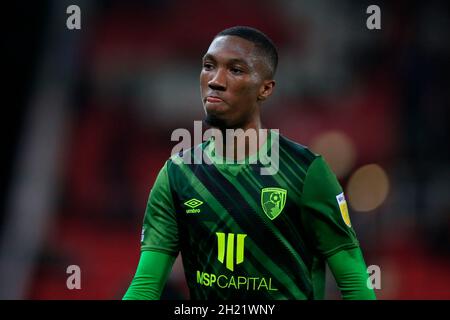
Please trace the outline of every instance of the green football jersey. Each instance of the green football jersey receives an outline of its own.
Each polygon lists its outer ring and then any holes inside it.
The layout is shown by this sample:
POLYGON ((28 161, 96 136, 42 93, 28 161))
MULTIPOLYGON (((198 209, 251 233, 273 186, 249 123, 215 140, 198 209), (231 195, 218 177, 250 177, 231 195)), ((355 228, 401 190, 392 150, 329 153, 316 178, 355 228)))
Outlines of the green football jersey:
POLYGON ((276 151, 279 157, 278 170, 273 175, 261 175, 261 169, 268 164, 262 160, 263 154, 256 155, 257 159, 243 164, 228 164, 218 161, 212 139, 195 147, 186 159, 186 154, 179 154, 168 160, 160 172, 150 193, 144 219, 141 249, 158 251, 176 256, 180 251, 191 299, 324 299, 325 283, 325 259, 340 250, 354 248, 359 246, 355 233, 351 225, 343 191, 336 178, 322 157, 313 153, 307 148, 272 131, 263 148, 269 154, 276 151), (211 160, 209 164, 191 161, 196 154, 197 147, 211 160))

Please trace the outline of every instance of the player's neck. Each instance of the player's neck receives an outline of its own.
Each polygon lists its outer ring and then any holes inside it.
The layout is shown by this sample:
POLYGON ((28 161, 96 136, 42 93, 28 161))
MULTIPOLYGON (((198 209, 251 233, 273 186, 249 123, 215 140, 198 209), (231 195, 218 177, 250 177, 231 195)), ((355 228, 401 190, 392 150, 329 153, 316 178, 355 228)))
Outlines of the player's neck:
POLYGON ((236 161, 242 160, 256 154, 264 144, 267 139, 268 130, 263 129, 260 118, 258 118, 236 129, 228 129, 222 130, 222 144, 216 142, 216 155, 223 157, 230 158, 236 161))

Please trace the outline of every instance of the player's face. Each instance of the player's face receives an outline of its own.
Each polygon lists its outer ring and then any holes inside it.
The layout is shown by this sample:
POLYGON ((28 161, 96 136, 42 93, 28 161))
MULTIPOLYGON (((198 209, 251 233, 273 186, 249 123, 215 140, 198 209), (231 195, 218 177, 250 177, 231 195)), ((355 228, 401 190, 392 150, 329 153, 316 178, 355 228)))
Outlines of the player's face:
POLYGON ((273 83, 273 81, 265 80, 264 76, 267 70, 264 59, 259 55, 252 42, 236 36, 222 36, 213 40, 207 52, 203 58, 203 64, 200 76, 201 97, 206 115, 206 122, 213 126, 221 128, 245 128, 249 122, 253 121, 255 117, 259 117, 259 104, 266 96, 270 95, 273 85, 269 89, 268 93, 267 83, 273 83))

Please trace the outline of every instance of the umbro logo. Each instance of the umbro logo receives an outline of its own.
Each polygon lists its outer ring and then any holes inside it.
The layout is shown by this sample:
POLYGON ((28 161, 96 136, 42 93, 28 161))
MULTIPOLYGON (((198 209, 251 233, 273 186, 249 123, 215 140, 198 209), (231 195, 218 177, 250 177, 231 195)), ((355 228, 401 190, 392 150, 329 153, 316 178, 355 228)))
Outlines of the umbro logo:
POLYGON ((183 204, 191 209, 186 209, 186 213, 200 213, 201 211, 201 209, 200 208, 196 208, 198 207, 204 203, 204 202, 195 198, 193 198, 185 202, 183 204))

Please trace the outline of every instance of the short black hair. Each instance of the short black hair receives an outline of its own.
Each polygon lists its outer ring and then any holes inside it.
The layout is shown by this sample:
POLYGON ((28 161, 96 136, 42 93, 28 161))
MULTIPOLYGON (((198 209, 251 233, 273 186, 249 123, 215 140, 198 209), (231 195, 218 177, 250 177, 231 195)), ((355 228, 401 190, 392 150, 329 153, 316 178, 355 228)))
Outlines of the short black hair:
POLYGON ((271 75, 271 77, 274 77, 277 68, 278 62, 278 53, 276 48, 272 40, 265 34, 259 30, 251 27, 245 26, 235 26, 224 30, 218 33, 215 38, 222 36, 237 36, 247 40, 254 43, 268 59, 271 75))

